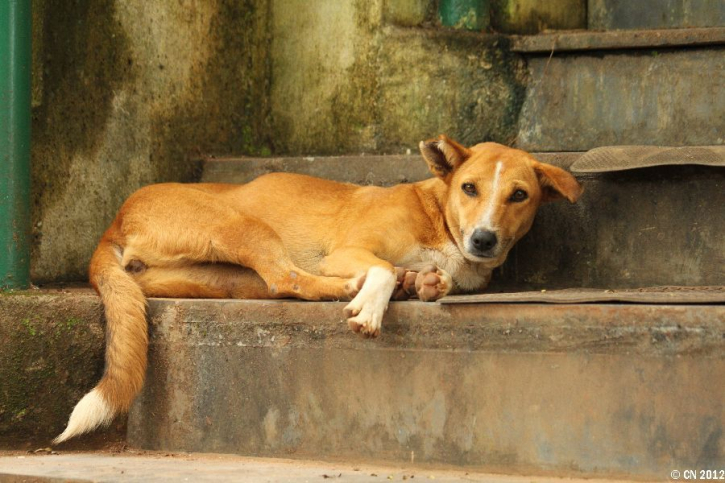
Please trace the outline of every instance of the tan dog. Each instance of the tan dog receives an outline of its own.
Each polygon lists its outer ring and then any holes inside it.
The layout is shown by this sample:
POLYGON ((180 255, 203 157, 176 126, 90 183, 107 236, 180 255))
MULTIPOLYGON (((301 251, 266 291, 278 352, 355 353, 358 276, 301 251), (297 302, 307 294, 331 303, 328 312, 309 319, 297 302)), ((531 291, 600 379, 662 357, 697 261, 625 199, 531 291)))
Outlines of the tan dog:
POLYGON ((244 185, 214 184, 160 184, 142 188, 129 198, 102 239, 91 261, 90 280, 102 298, 107 322, 105 374, 99 384, 76 405, 66 430, 56 439, 57 443, 110 422, 118 414, 126 411, 143 385, 148 345, 145 297, 279 298, 290 297, 308 300, 351 300, 344 311, 352 330, 371 336, 378 335, 389 300, 417 296, 423 300, 435 300, 451 292, 478 292, 487 286, 493 269, 503 263, 511 247, 528 231, 541 202, 563 197, 574 203, 583 190, 571 174, 559 168, 538 162, 525 152, 489 142, 468 149, 445 137, 420 143, 421 152, 436 178, 387 188, 358 186, 293 174, 271 173, 244 185))

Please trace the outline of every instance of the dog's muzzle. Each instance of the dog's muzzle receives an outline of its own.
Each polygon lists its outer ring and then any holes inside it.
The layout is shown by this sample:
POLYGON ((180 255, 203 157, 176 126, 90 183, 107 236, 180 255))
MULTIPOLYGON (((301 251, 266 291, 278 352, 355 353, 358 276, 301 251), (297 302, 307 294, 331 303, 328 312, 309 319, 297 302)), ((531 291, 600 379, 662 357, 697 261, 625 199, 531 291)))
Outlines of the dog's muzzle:
POLYGON ((497 251, 498 239, 496 234, 489 230, 477 229, 474 230, 469 239, 467 250, 473 256, 484 258, 493 258, 497 256, 497 251))

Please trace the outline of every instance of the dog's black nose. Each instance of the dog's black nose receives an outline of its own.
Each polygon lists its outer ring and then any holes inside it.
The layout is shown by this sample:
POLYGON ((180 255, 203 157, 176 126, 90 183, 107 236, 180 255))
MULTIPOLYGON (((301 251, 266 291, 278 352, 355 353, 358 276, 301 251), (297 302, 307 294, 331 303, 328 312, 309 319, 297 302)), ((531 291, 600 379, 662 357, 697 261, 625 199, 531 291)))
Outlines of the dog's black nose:
POLYGON ((488 230, 476 229, 471 236, 471 243, 476 255, 489 257, 493 256, 492 251, 497 244, 498 241, 495 233, 488 230))

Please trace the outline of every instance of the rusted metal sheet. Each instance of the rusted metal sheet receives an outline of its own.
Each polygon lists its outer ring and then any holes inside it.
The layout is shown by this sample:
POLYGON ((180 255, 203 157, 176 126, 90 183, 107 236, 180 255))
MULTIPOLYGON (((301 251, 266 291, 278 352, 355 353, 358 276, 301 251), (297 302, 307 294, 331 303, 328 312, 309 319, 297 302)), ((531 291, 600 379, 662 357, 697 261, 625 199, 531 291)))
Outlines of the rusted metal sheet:
POLYGON ((475 466, 498 471, 598 476, 625 475, 666 479, 671 468, 721 467, 725 460, 722 441, 725 418, 724 395, 719 382, 725 378, 725 307, 516 305, 443 305, 415 302, 391 303, 380 339, 364 339, 350 334, 342 317, 342 303, 196 301, 152 300, 150 364, 146 385, 129 418, 129 443, 143 448, 293 457, 348 458, 426 462, 475 466))
POLYGON ((539 53, 582 51, 636 49, 645 49, 700 46, 725 44, 725 26, 714 28, 702 28, 618 31, 576 31, 570 32, 564 31, 525 36, 517 36, 513 38, 511 49, 516 52, 532 54, 539 53))

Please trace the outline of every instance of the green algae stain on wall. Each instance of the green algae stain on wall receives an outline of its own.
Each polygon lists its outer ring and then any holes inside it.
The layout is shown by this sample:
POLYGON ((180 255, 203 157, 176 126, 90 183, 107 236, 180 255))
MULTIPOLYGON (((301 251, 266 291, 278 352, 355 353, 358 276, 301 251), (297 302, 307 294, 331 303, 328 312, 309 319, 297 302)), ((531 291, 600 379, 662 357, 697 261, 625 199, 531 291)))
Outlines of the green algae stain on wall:
POLYGON ((279 153, 316 154, 350 152, 357 149, 370 149, 375 147, 374 130, 369 128, 375 117, 376 50, 379 46, 379 28, 382 17, 382 2, 378 0, 363 2, 348 0, 337 2, 298 0, 274 0, 272 12, 272 42, 271 109, 275 151, 279 153))
POLYGON ((38 3, 43 9, 42 51, 42 101, 34 110, 33 173, 34 192, 32 277, 35 282, 85 279, 88 262, 97 242, 126 197, 143 185, 165 181, 193 181, 198 174, 197 161, 202 153, 269 153, 268 116, 268 0, 188 2, 107 2, 46 0, 38 3))
POLYGON ((473 32, 424 28, 401 28, 387 23, 390 14, 379 1, 367 2, 341 1, 331 7, 321 1, 274 0, 273 19, 271 111, 275 151, 280 154, 317 155, 367 152, 391 153, 415 151, 420 140, 445 132, 466 142, 473 143, 489 140, 511 142, 516 134, 516 125, 524 92, 524 66, 518 57, 507 52, 503 37, 473 32))
POLYGON ((392 151, 402 149, 406 144, 416 151, 418 141, 444 133, 467 145, 488 141, 511 143, 516 136, 518 117, 525 90, 525 70, 521 60, 506 51, 503 37, 450 31, 434 32, 424 35, 406 30, 391 31, 382 51, 381 88, 381 104, 385 106, 385 115, 381 116, 380 145, 392 151))
MULTIPOLYGON (((113 93, 133 80, 134 74, 128 51, 128 39, 119 23, 115 18, 113 4, 81 0, 70 1, 46 0, 40 5, 44 11, 35 14, 43 19, 42 45, 35 50, 42 54, 42 78, 33 82, 42 85, 41 95, 33 112, 32 181, 34 242, 31 249, 34 279, 39 279, 37 263, 50 243, 65 245, 64 240, 82 234, 86 228, 68 219, 79 209, 88 210, 89 206, 64 206, 69 189, 75 191, 71 196, 79 200, 88 200, 89 180, 78 180, 79 173, 73 168, 78 159, 91 159, 97 156, 112 110, 113 93), (46 219, 49 212, 58 212, 55 220, 46 219)), ((60 265, 77 265, 82 262, 77 251, 72 246, 60 256, 53 255, 60 265)))

